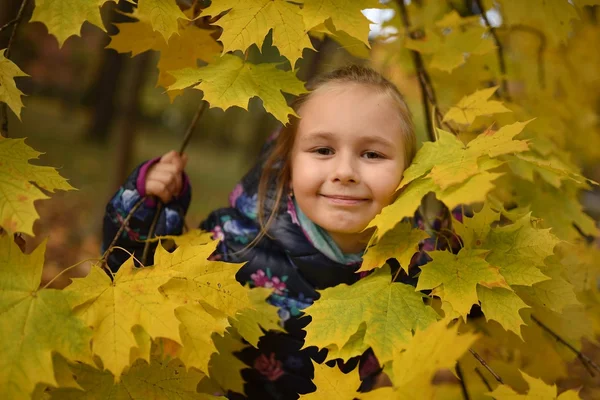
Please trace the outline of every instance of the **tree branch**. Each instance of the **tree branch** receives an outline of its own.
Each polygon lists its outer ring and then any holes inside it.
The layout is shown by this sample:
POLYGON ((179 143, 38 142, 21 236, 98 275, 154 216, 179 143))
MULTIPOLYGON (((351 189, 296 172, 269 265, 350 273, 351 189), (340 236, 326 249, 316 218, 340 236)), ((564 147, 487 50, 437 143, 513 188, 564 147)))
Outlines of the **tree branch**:
MULTIPOLYGON (((435 92, 429 75, 427 71, 422 57, 420 53, 414 50, 410 50, 413 59, 413 63, 416 69, 421 91, 424 113, 424 117, 426 122, 429 140, 435 141, 436 137, 433 124, 429 117, 430 111, 430 107, 433 106, 436 120, 438 126, 445 125, 452 133, 456 134, 456 132, 450 125, 443 123, 443 116, 438 106, 435 92)), ((399 8, 405 31, 405 36, 412 39, 416 39, 418 35, 411 31, 409 18, 407 10, 403 0, 395 0, 399 8)))
POLYGON ((532 313, 531 319, 560 343, 566 346, 570 350, 575 353, 582 363, 586 368, 593 378, 595 375, 590 368, 591 366, 595 369, 600 372, 600 366, 593 361, 588 357, 582 353, 560 336, 556 333, 553 330, 543 323, 536 317, 532 313))
POLYGON ((497 48, 497 53, 500 71, 502 76, 501 78, 502 84, 502 93, 504 97, 507 101, 511 101, 510 95, 508 87, 508 83, 506 77, 506 67, 504 53, 504 49, 502 43, 501 43, 497 34, 496 28, 492 26, 488 18, 484 8, 481 0, 474 0, 478 7, 481 15, 493 38, 497 48))
MULTIPOLYGON (((18 26, 22 19, 24 11, 29 1, 30 0, 23 0, 20 7, 18 12, 16 18, 3 26, 0 30, 0 32, 9 26, 12 26, 12 30, 4 55, 5 59, 9 59, 11 51, 12 44, 14 40, 18 26)), ((8 106, 5 102, 0 105, 0 136, 8 137, 8 106)))
POLYGON ((464 399, 466 400, 470 400, 470 397, 467 390, 466 385, 462 371, 462 369, 459 362, 457 362, 456 365, 456 372, 460 382, 462 394, 464 399))
POLYGON ((481 365, 485 367, 500 384, 504 384, 504 383, 501 377, 493 371, 493 370, 485 361, 482 357, 471 348, 469 350, 472 355, 481 363, 481 365))

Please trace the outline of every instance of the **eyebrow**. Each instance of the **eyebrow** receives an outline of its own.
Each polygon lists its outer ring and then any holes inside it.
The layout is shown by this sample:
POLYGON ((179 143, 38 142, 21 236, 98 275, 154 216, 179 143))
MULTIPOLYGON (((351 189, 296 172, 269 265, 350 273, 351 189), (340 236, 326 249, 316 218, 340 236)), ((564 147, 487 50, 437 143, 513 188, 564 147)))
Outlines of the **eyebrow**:
MULTIPOLYGON (((316 132, 312 132, 308 134, 301 139, 302 142, 306 142, 311 141, 317 139, 335 139, 336 135, 331 132, 327 131, 318 131, 316 132)), ((394 143, 387 139, 380 136, 372 135, 361 137, 361 141, 368 143, 374 143, 389 147, 395 148, 394 143)))

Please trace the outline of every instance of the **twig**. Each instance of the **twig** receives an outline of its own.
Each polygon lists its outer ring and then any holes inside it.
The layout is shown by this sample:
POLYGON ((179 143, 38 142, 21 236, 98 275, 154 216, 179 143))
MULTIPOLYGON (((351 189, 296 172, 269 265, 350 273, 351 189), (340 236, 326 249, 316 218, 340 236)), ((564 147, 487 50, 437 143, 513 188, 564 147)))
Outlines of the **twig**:
MULTIPOLYGON (((430 109, 430 105, 434 107, 434 112, 438 126, 445 125, 454 135, 457 132, 448 124, 443 122, 443 116, 437 105, 437 98, 429 75, 427 71, 422 57, 420 53, 414 50, 410 50, 413 58, 413 63, 416 69, 421 91, 425 118, 428 132, 428 136, 431 141, 436 140, 433 124, 429 118, 430 109)), ((405 30, 405 34, 408 38, 415 39, 416 35, 410 30, 410 23, 407 10, 403 0, 395 0, 400 10, 401 16, 405 30)))
POLYGON ((16 18, 8 22, 2 26, 0 28, 0 33, 4 30, 16 23, 19 20, 16 18))
POLYGON ((180 154, 184 152, 189 142, 198 122, 200 118, 204 112, 208 104, 206 101, 202 101, 196 112, 193 118, 191 123, 188 127, 181 146, 179 152, 180 154))
MULTIPOLYGON (((132 216, 148 197, 149 196, 144 196, 134 205, 121 225, 109 246, 102 257, 102 262, 101 266, 104 267, 105 263, 113 248, 115 248, 115 244, 121 234, 126 228, 132 216)), ((208 104, 206 101, 202 101, 187 130, 184 139, 180 148, 180 154, 184 152, 188 144, 200 118, 206 109, 208 104)), ((162 204, 159 200, 155 216, 146 239, 146 242, 144 248, 141 265, 145 265, 149 250, 150 243, 155 231, 160 212, 162 211, 162 204)))
POLYGON ((474 369, 477 374, 481 379, 482 380, 486 387, 490 392, 494 390, 493 389, 488 381, 481 371, 478 367, 474 367, 476 368, 474 369))
POLYGON ((531 315, 531 319, 553 337, 559 342, 564 345, 573 352, 577 355, 580 360, 588 370, 589 373, 594 377, 595 375, 589 367, 592 367, 598 371, 600 371, 600 367, 593 361, 588 357, 582 353, 560 336, 552 330, 546 325, 533 315, 531 315))
POLYGON ((121 226, 113 238, 110 244, 104 253, 101 259, 101 267, 105 268, 104 267, 109 256, 113 249, 115 244, 119 237, 126 228, 129 221, 133 215, 137 210, 143 203, 148 197, 144 196, 135 204, 129 212, 125 219, 121 225, 121 226))
POLYGON ((483 366, 489 371, 500 384, 504 384, 504 383, 501 377, 493 371, 491 367, 485 362, 482 357, 471 348, 469 350, 470 352, 481 364, 483 366))
POLYGON ((507 101, 511 101, 510 94, 508 88, 508 83, 506 77, 506 67, 504 55, 504 50, 502 44, 499 39, 496 29, 491 24, 488 18, 484 8, 481 0, 475 0, 481 14, 481 15, 493 38, 497 48, 497 52, 500 71, 502 76, 502 92, 504 97, 507 101))
MULTIPOLYGON (((29 0, 23 0, 20 7, 18 12, 16 18, 3 26, 0 30, 0 32, 4 29, 9 26, 13 26, 12 30, 4 55, 5 59, 9 59, 11 51, 12 44, 14 40, 18 26, 22 19, 24 11, 29 0)), ((8 105, 3 102, 0 106, 0 136, 8 137, 8 105)))
POLYGON ((470 397, 467 390, 466 385, 462 371, 462 369, 459 362, 457 362, 456 365, 456 372, 459 379, 464 400, 470 400, 470 397))
POLYGON ((162 202, 159 201, 157 206, 153 220, 145 243, 142 258, 141 265, 146 265, 149 250, 156 227, 160 214, 162 210, 162 202))

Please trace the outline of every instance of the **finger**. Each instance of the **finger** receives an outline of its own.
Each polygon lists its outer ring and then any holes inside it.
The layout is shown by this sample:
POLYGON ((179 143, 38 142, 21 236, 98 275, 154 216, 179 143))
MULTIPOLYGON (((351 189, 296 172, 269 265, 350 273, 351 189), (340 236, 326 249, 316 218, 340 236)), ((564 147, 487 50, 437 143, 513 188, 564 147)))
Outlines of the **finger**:
POLYGON ((160 163, 172 163, 172 160, 179 157, 179 153, 177 151, 173 150, 170 151, 161 157, 160 161, 162 162, 160 163))
POLYGON ((157 169, 148 174, 147 180, 156 180, 168 185, 170 182, 175 181, 175 177, 178 175, 176 172, 160 170, 161 169, 157 169))
POLYGON ((159 197, 163 203, 168 203, 171 199, 172 196, 165 183, 155 180, 151 180, 146 183, 146 191, 148 195, 153 195, 159 197))
POLYGON ((177 167, 175 164, 168 163, 164 163, 160 162, 162 163, 157 164, 155 170, 161 171, 162 172, 166 172, 174 175, 179 174, 181 174, 182 170, 182 169, 177 167))
POLYGON ((181 155, 181 159, 183 164, 183 168, 184 170, 186 166, 188 161, 188 154, 186 153, 184 153, 181 155))

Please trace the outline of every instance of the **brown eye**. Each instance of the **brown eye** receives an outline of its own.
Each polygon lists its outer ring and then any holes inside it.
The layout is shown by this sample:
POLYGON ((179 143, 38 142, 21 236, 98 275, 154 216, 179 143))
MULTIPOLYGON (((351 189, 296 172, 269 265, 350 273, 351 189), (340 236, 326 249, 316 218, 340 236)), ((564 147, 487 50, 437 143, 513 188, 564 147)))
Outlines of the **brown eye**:
POLYGON ((375 159, 382 158, 384 157, 380 154, 376 152, 370 151, 363 153, 363 157, 367 158, 368 159, 375 159))
POLYGON ((333 153, 332 149, 324 147, 320 148, 317 148, 314 152, 320 155, 324 155, 325 156, 330 155, 334 154, 333 153))

